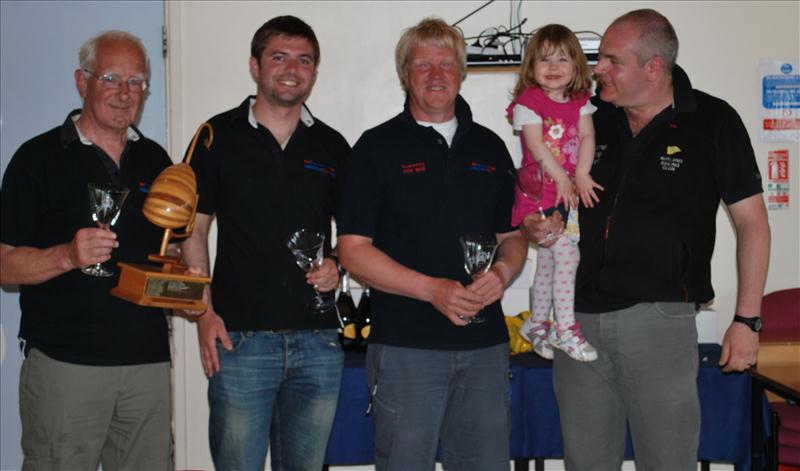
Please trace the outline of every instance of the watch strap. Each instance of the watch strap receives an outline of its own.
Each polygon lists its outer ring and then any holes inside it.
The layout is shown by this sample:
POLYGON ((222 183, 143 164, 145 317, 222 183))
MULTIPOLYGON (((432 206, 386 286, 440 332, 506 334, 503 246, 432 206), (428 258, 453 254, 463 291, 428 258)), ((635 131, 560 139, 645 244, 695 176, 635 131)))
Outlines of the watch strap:
POLYGON ((761 318, 757 316, 749 317, 742 316, 738 315, 734 315, 733 320, 734 322, 738 322, 747 325, 752 331, 756 332, 760 332, 762 326, 761 322, 761 318))

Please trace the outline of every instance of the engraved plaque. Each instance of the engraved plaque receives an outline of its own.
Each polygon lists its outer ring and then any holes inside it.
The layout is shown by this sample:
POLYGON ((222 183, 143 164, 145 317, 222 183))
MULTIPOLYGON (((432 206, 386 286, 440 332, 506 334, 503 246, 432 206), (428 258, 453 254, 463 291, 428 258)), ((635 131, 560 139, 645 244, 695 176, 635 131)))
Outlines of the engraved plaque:
POLYGON ((182 280, 174 280, 154 278, 149 278, 144 293, 146 296, 184 299, 201 299, 203 294, 204 284, 195 282, 189 282, 182 280))

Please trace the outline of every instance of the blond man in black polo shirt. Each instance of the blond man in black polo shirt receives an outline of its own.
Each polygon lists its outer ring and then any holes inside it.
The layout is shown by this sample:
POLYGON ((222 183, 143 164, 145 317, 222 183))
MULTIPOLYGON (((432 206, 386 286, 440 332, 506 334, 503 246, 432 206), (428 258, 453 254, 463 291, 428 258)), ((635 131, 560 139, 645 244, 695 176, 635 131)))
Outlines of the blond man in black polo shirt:
POLYGON ((500 137, 472 120, 471 108, 458 92, 466 74, 466 51, 460 32, 439 19, 428 18, 403 33, 396 47, 396 68, 407 100, 401 114, 365 132, 354 147, 337 216, 340 255, 343 265, 371 285, 372 324, 366 370, 375 424, 375 461, 377 470, 433 470, 439 445, 444 469, 492 471, 509 469, 508 337, 500 302, 504 291, 523 268, 528 243, 511 224, 514 185, 512 161, 500 137), (460 236, 478 234, 500 243, 489 272, 475 279, 465 272, 460 236), (486 320, 482 323, 470 322, 478 313, 486 320))

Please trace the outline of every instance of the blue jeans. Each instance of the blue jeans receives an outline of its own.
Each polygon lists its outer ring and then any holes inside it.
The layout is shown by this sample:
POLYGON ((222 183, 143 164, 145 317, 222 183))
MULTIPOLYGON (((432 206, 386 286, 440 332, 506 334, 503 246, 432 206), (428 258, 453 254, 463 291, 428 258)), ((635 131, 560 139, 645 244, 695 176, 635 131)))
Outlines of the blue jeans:
POLYGON ((321 469, 337 405, 344 360, 335 329, 291 331, 277 333, 266 331, 228 332, 234 347, 229 353, 218 343, 221 370, 209 380, 208 396, 210 408, 209 433, 211 454, 217 471, 246 471, 263 469, 269 442, 272 447, 271 470, 317 470, 321 469))
POLYGON ((445 470, 478 471, 509 470, 510 409, 508 344, 473 350, 448 351, 426 350, 372 344, 368 346, 366 372, 368 385, 370 389, 375 430, 375 463, 377 471, 433 471, 436 459, 437 445, 441 447, 441 460, 445 470))

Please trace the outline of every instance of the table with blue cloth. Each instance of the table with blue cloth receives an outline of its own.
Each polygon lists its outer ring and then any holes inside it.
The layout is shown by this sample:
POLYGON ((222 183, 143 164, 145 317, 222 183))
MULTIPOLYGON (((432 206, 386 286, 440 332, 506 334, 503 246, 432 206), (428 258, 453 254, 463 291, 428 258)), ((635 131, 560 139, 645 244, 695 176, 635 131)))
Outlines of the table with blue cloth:
MULTIPOLYGON (((723 374, 717 365, 721 348, 715 344, 699 344, 700 364, 698 382, 702 418, 698 461, 732 463, 738 471, 750 470, 750 398, 751 384, 747 374, 723 374)), ((510 441, 510 455, 517 468, 525 469, 529 460, 537 460, 537 469, 545 458, 562 458, 563 451, 558 412, 552 384, 552 361, 545 360, 533 353, 512 356, 510 360, 510 382, 512 426, 510 441)), ((373 424, 371 416, 366 414, 369 402, 364 370, 365 354, 360 352, 347 352, 337 412, 324 461, 328 466, 366 464, 373 464, 373 424)), ((632 450, 629 436, 626 454, 627 458, 632 458, 632 450)))

